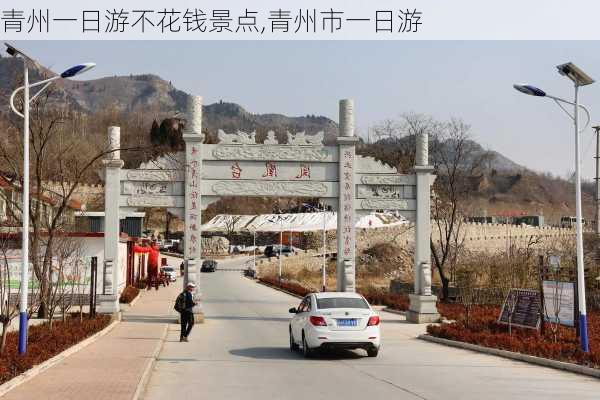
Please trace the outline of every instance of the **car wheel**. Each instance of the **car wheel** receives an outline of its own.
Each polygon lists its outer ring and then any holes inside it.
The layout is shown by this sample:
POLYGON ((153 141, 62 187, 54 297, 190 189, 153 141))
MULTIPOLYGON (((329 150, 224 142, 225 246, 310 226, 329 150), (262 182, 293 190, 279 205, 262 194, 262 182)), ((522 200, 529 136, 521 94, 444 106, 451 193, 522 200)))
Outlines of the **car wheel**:
POLYGON ((298 350, 299 350, 299 348, 298 344, 295 343, 291 329, 290 327, 289 333, 290 347, 290 351, 294 352, 298 350))
POLYGON ((367 349, 366 348, 367 354, 370 357, 377 357, 378 355, 379 349, 375 347, 372 347, 367 349))
POLYGON ((303 333, 302 342, 302 349, 304 358, 311 358, 313 355, 313 350, 309 348, 304 335, 303 333))

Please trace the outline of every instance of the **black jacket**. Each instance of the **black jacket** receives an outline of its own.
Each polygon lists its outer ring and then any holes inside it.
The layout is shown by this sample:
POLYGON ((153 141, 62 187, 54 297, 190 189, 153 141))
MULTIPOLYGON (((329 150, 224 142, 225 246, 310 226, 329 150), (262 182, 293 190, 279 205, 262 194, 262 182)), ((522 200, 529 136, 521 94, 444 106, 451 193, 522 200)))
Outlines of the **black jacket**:
POLYGON ((185 301, 184 311, 189 311, 191 312, 195 304, 194 303, 192 294, 187 290, 184 291, 185 301))

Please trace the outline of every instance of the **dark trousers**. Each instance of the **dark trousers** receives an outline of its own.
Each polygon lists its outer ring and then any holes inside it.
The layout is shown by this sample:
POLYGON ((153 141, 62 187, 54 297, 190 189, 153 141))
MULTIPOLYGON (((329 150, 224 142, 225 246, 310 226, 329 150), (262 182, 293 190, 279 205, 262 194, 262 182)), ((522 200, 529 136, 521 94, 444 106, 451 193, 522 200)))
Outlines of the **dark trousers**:
POLYGON ((189 311, 183 311, 181 314, 181 337, 188 337, 193 327, 194 323, 194 317, 193 312, 189 311))

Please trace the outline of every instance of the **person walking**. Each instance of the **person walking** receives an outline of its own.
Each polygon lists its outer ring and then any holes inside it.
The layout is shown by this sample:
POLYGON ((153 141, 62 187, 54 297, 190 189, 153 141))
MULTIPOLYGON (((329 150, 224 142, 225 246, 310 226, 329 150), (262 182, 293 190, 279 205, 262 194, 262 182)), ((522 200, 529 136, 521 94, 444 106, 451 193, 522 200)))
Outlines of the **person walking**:
POLYGON ((188 337, 194 325, 194 320, 193 307, 198 303, 194 301, 193 292, 196 286, 193 282, 187 284, 185 291, 180 293, 175 302, 175 310, 180 313, 181 330, 180 337, 180 342, 188 342, 188 337))

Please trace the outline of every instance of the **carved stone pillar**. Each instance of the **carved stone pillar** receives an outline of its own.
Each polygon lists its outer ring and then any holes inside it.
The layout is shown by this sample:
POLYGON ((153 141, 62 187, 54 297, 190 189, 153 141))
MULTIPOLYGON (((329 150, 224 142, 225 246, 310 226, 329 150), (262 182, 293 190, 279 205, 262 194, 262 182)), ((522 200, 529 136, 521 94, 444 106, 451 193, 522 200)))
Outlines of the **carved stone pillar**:
POLYGON ((339 102, 339 136, 337 140, 339 151, 339 187, 337 237, 337 291, 343 291, 354 292, 356 287, 355 276, 355 193, 355 145, 359 140, 354 134, 354 105, 353 100, 346 99, 339 102))
POLYGON ((119 295, 118 291, 119 285, 118 279, 121 275, 119 270, 120 266, 119 259, 119 238, 120 234, 119 219, 120 173, 124 163, 120 158, 120 128, 115 126, 108 127, 108 141, 109 145, 107 157, 103 161, 105 169, 105 205, 104 228, 104 240, 103 293, 104 295, 98 304, 98 312, 105 313, 116 313, 120 311, 119 302, 119 295))
MULTIPOLYGON (((204 139, 202 132, 202 98, 198 96, 189 96, 186 113, 186 124, 183 136, 185 143, 185 225, 184 251, 185 269, 183 282, 184 286, 193 281, 196 285, 196 295, 200 298, 201 291, 200 280, 201 254, 201 202, 200 191, 202 162, 201 145, 204 139)), ((194 309, 194 314, 201 314, 201 306, 194 309)))
POLYGON ((431 233, 430 198, 433 167, 429 165, 428 156, 428 134, 417 135, 415 169, 416 176, 417 204, 415 231, 414 277, 415 281, 414 294, 409 294, 410 304, 406 319, 412 322, 425 323, 437 321, 440 317, 436 307, 437 297, 431 294, 431 258, 430 239, 431 233))

